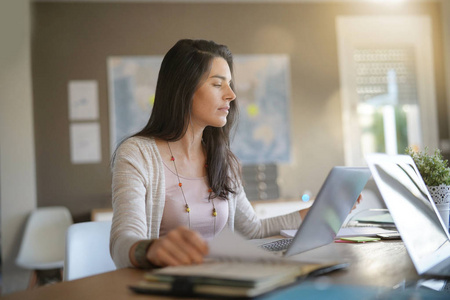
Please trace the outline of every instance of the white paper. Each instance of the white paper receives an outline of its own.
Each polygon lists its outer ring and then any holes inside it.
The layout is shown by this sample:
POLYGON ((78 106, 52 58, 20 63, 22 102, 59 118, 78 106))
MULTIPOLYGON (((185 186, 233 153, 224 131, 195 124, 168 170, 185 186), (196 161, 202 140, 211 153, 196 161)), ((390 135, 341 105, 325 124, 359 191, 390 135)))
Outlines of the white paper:
MULTIPOLYGON (((336 238, 345 237, 354 237, 358 236, 373 237, 377 236, 377 234, 382 234, 399 233, 396 231, 386 230, 386 229, 375 227, 344 227, 346 228, 341 228, 337 234, 336 238)), ((298 230, 281 230, 280 233, 282 236, 290 238, 295 236, 297 231, 298 230)))
POLYGON ((100 132, 100 126, 98 122, 92 122, 88 123, 74 123, 70 125, 71 147, 71 160, 73 164, 97 163, 101 162, 101 155, 100 132))
POLYGON ((73 121, 76 120, 97 120, 99 115, 98 110, 98 86, 97 81, 69 81, 69 119, 73 121))
POLYGON ((424 280, 420 285, 436 291, 442 291, 446 283, 446 280, 432 279, 428 279, 430 280, 424 280))
POLYGON ((273 260, 282 260, 282 258, 260 248, 252 244, 237 233, 234 233, 225 227, 216 237, 209 242, 209 253, 207 257, 217 259, 227 259, 248 261, 273 260))
POLYGON ((296 235, 297 231, 296 229, 293 229, 289 230, 280 230, 280 235, 282 235, 284 237, 288 238, 292 238, 296 235))
POLYGON ((376 237, 378 233, 379 234, 391 234, 398 233, 397 231, 387 230, 382 228, 374 227, 348 227, 344 228, 341 228, 337 234, 336 238, 347 237, 355 237, 359 236, 370 237, 376 237))

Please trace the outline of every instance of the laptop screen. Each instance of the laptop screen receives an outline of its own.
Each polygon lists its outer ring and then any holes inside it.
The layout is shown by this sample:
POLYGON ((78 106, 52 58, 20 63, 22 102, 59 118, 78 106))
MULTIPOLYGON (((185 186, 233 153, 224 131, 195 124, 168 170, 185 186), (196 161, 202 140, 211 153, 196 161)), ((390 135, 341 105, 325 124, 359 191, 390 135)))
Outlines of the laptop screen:
POLYGON ((419 173, 412 160, 409 156, 400 155, 396 156, 378 155, 369 155, 367 159, 377 185, 401 235, 410 256, 414 263, 419 274, 426 270, 432 262, 436 258, 436 254, 443 248, 449 247, 449 242, 448 235, 443 225, 436 212, 426 187, 419 173))

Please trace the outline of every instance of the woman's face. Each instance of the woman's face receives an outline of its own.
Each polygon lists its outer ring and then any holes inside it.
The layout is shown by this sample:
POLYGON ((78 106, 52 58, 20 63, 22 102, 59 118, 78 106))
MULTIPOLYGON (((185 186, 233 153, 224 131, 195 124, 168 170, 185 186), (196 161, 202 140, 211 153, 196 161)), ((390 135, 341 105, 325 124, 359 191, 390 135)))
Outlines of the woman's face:
POLYGON ((234 100, 237 97, 231 88, 231 73, 228 64, 224 58, 213 58, 211 69, 206 80, 201 82, 199 87, 194 94, 191 119, 194 125, 204 128, 207 126, 222 127, 227 123, 227 117, 230 107, 230 102, 234 100))

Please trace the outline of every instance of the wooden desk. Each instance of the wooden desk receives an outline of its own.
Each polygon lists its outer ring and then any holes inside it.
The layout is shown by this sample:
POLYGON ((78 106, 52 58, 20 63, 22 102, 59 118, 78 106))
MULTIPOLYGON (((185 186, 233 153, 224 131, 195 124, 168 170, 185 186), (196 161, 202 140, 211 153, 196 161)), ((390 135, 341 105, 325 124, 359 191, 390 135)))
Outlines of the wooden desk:
MULTIPOLYGON (((314 259, 318 257, 323 257, 333 259, 333 255, 338 255, 353 262, 347 270, 342 270, 326 275, 331 283, 342 284, 369 285, 383 287, 392 287, 403 280, 413 280, 419 278, 401 241, 383 241, 374 243, 358 244, 339 244, 335 243, 297 255, 297 259, 314 259)), ((15 293, 1 298, 5 300, 60 300, 87 300, 91 299, 102 300, 120 299, 120 300, 149 298, 149 296, 134 294, 126 287, 142 279, 144 271, 135 269, 122 269, 115 271, 77 280, 42 287, 32 290, 15 293)), ((171 299, 166 297, 151 296, 150 299, 171 299)))
POLYGON ((338 243, 333 243, 295 256, 295 259, 302 261, 315 260, 316 258, 334 260, 343 259, 352 263, 348 269, 332 273, 328 277, 333 284, 341 284, 364 285, 383 287, 390 288, 403 281, 417 280, 419 277, 402 241, 394 240, 396 241, 383 241, 371 243, 354 244, 338 243))

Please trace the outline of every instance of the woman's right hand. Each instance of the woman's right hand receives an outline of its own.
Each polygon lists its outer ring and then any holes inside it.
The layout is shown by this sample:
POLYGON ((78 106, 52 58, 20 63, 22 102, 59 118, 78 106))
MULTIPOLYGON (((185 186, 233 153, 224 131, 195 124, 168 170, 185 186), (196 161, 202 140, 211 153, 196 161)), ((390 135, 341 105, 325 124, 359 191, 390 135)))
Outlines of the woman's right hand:
POLYGON ((203 262, 203 258, 207 255, 209 250, 206 241, 196 232, 182 226, 172 230, 166 235, 154 241, 148 250, 146 256, 149 261, 154 265, 163 267, 168 266, 186 265, 193 264, 198 264, 203 262))

